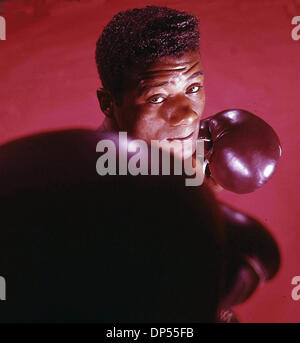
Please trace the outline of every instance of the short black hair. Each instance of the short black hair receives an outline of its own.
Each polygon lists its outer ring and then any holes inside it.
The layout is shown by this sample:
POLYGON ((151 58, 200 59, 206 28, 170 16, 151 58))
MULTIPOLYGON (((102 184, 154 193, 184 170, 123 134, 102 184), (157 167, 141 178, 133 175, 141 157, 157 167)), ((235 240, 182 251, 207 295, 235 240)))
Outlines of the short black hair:
POLYGON ((188 51, 199 50, 199 36, 198 21, 197 17, 192 14, 164 7, 154 6, 148 6, 144 8, 135 8, 116 14, 104 29, 97 42, 96 51, 96 61, 99 74, 101 80, 104 88, 108 90, 118 102, 123 90, 123 83, 126 71, 130 71, 134 66, 141 65, 145 66, 155 62, 158 59, 165 56, 179 56, 188 51))

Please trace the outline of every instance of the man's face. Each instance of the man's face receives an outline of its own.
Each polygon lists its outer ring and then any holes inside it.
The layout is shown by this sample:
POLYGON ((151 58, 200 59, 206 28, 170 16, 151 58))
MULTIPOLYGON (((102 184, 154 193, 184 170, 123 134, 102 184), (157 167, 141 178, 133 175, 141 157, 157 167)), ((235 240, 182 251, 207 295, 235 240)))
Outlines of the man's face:
POLYGON ((182 147, 184 147, 183 157, 186 158, 192 155, 195 151, 199 128, 200 120, 204 107, 205 102, 204 83, 204 76, 199 54, 198 52, 189 52, 180 57, 164 57, 145 69, 137 70, 132 73, 122 97, 122 103, 120 106, 114 105, 114 114, 118 127, 120 131, 127 131, 132 137, 145 140, 149 145, 152 140, 159 140, 162 146, 169 146, 171 141, 174 148, 174 153, 181 155, 182 147))

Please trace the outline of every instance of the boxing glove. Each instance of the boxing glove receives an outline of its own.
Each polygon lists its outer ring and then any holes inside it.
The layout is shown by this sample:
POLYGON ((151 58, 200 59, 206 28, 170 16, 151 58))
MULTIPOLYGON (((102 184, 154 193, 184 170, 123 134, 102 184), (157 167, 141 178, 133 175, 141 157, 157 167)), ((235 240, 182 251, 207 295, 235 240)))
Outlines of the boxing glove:
POLYGON ((243 302, 250 297, 261 282, 272 279, 280 267, 280 253, 277 244, 275 240, 266 227, 256 220, 222 203, 220 205, 224 223, 226 243, 226 265, 223 306, 226 309, 243 302))
MULTIPOLYGON (((1 225, 0 254, 0 273, 7 281, 7 300, 0 304, 0 322, 187 322, 215 322, 218 305, 221 300, 220 284, 223 278, 223 229, 221 215, 214 194, 204 185, 200 187, 186 187, 183 175, 110 175, 98 176, 95 166, 100 153, 95 149, 99 142, 105 139, 115 143, 117 155, 122 145, 117 133, 101 133, 88 130, 65 130, 56 132, 49 132, 22 138, 0 147, 0 203, 1 225)), ((142 153, 144 159, 148 158, 146 151, 142 153)))
POLYGON ((237 109, 223 111, 211 117, 202 120, 200 124, 199 139, 204 139, 206 142, 205 147, 206 175, 212 177, 214 181, 226 189, 236 193, 248 193, 254 191, 268 181, 273 174, 276 166, 281 155, 281 146, 277 135, 269 124, 260 118, 248 111, 237 109))

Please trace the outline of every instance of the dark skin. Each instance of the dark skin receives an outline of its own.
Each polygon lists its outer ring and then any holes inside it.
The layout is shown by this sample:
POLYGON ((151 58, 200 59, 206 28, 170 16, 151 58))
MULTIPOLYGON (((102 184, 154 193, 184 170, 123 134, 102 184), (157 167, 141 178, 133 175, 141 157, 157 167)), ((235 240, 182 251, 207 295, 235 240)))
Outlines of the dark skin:
POLYGON ((162 145, 172 143, 175 147, 174 154, 181 153, 183 144, 185 148, 183 157, 187 158, 194 154, 198 137, 199 126, 205 103, 204 76, 201 60, 198 50, 184 53, 181 57, 168 56, 161 58, 152 65, 139 68, 131 72, 126 82, 125 89, 121 98, 121 105, 117 103, 107 90, 103 88, 96 91, 101 109, 106 117, 101 129, 106 130, 126 131, 132 137, 143 140, 150 144, 151 140, 159 140, 162 145))

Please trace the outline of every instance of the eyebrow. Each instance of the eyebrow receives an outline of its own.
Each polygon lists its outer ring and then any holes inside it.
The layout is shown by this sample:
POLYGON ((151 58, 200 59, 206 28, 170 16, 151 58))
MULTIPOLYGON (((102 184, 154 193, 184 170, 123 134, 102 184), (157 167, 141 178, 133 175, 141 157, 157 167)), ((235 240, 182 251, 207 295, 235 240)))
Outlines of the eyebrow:
POLYGON ((195 61, 197 62, 193 64, 188 70, 183 73, 183 74, 187 74, 196 67, 199 63, 199 61, 195 61))
POLYGON ((188 76, 188 80, 196 77, 200 75, 204 75, 204 72, 200 70, 201 71, 196 72, 189 77, 188 76))
MULTIPOLYGON (((141 94, 148 89, 151 88, 160 87, 169 84, 169 82, 167 81, 159 83, 145 85, 140 88, 140 92, 139 93, 141 94)), ((204 75, 204 72, 200 70, 194 73, 190 76, 189 76, 187 80, 189 80, 196 77, 200 75, 204 75)))

